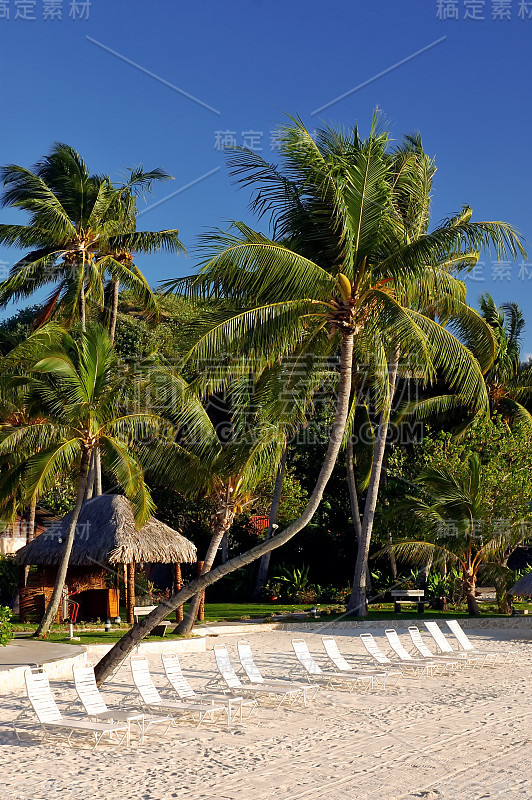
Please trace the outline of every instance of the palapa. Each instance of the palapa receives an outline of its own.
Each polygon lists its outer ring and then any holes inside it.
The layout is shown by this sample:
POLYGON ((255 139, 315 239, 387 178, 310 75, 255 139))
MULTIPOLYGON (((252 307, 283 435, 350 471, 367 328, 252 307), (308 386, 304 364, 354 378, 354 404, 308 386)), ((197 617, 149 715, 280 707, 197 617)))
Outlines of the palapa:
POLYGON ((516 596, 532 596, 532 570, 530 572, 521 577, 516 583, 509 591, 509 594, 516 596))
MULTIPOLYGON (((69 563, 75 566, 87 566, 101 564, 162 563, 193 563, 197 560, 196 547, 188 539, 159 520, 152 518, 140 529, 136 527, 132 508, 128 500, 122 495, 102 495, 84 502, 78 522, 72 551, 69 563)), ((58 522, 50 526, 47 530, 17 552, 15 561, 21 565, 59 565, 71 515, 70 513, 58 522)))

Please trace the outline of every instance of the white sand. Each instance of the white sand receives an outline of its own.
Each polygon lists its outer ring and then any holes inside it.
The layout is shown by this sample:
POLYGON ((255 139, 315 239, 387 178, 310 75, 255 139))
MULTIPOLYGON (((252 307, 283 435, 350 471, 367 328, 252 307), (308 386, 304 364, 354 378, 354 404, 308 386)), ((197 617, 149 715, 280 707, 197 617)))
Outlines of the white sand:
MULTIPOLYGON (((103 746, 94 751, 55 744, 44 746, 32 740, 19 745, 6 725, 19 711, 23 694, 2 699, 0 718, 0 800, 160 800, 177 797, 181 800, 334 800, 358 798, 377 800, 412 800, 418 798, 461 800, 532 798, 532 714, 531 693, 532 641, 492 631, 470 637, 480 649, 520 649, 519 664, 495 669, 467 670, 447 677, 417 680, 402 679, 398 686, 387 691, 367 693, 323 690, 311 708, 279 709, 261 706, 244 724, 229 731, 183 724, 170 730, 166 739, 151 734, 142 746, 135 744, 128 750, 103 746)), ((292 634, 281 632, 253 634, 250 638, 259 666, 271 677, 296 664, 289 645, 292 634)), ((200 688, 213 673, 213 653, 183 655, 182 666, 196 688, 200 688)), ((335 631, 341 650, 362 660, 362 648, 354 631, 335 631)), ((127 667, 103 690, 110 706, 130 680, 127 667)), ((62 705, 74 697, 73 689, 63 682, 51 685, 62 705)), ((323 652, 319 634, 303 634, 314 654, 323 652)), ((159 658, 149 658, 158 685, 165 685, 159 658)), ((238 635, 209 640, 226 643, 234 654, 238 635)))

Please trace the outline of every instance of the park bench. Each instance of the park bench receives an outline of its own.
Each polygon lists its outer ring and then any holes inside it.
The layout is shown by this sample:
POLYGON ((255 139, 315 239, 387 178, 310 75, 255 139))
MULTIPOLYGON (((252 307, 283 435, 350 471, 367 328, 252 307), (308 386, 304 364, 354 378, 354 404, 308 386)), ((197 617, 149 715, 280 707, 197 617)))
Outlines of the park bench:
MULTIPOLYGON (((134 620, 136 625, 139 621, 139 618, 147 615, 157 608, 156 604, 149 606, 134 606, 134 620)), ((171 623, 166 620, 164 620, 151 631, 150 635, 161 636, 165 636, 167 629, 171 623)))
POLYGON ((424 613, 425 607, 429 602, 424 600, 424 591, 416 589, 409 589, 407 590, 392 590, 391 594, 394 604, 394 613, 401 613, 402 606, 407 605, 416 605, 418 613, 424 613))

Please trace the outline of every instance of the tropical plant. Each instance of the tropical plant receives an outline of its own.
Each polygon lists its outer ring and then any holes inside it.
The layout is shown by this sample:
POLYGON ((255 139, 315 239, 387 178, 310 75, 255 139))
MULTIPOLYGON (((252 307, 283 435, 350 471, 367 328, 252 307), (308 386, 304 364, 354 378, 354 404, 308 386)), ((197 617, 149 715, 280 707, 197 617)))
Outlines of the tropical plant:
MULTIPOLYGON (((264 368, 289 355, 301 364, 311 351, 338 357, 335 416, 325 460, 304 513, 284 531, 195 580, 152 613, 97 665, 98 681, 102 681, 120 658, 172 609, 214 581, 288 541, 312 519, 331 474, 344 436, 349 410, 354 352, 373 355, 374 370, 380 374, 383 415, 375 450, 375 464, 363 522, 364 542, 362 558, 366 560, 375 509, 393 386, 401 353, 420 353, 427 375, 439 368, 470 404, 485 403, 479 366, 467 349, 444 327, 410 307, 416 284, 418 303, 422 308, 444 295, 450 317, 454 307, 469 315, 463 296, 445 270, 431 267, 456 251, 461 264, 478 245, 494 242, 501 251, 518 252, 520 245, 510 225, 472 222, 467 209, 439 230, 410 239, 406 228, 408 169, 396 170, 397 162, 388 154, 388 136, 373 127, 367 140, 362 141, 356 129, 348 134, 327 130, 319 132, 316 143, 299 121, 281 131, 281 152, 287 164, 284 174, 247 150, 236 154, 233 168, 245 184, 258 186, 253 204, 259 212, 271 215, 273 239, 256 232, 242 223, 235 223, 229 232, 218 231, 203 240, 207 253, 198 275, 172 284, 191 296, 224 298, 229 310, 200 336, 189 357, 196 368, 215 357, 228 374, 248 368, 250 360, 264 368), (400 195, 394 186, 403 185, 403 215, 399 217, 392 198, 400 195), (389 376, 386 362, 391 352, 395 361, 389 376), (232 359, 219 359, 229 349, 232 359)), ((491 338, 484 348, 492 352, 491 338)))
POLYGON ((532 399, 532 366, 521 364, 521 338, 525 323, 523 315, 516 303, 505 303, 501 307, 497 307, 492 297, 487 293, 480 297, 481 314, 494 332, 497 343, 497 354, 494 362, 485 377, 490 403, 491 412, 500 414, 504 420, 513 423, 520 422, 532 430, 532 416, 526 406, 532 399))
MULTIPOLYGON (((92 452, 98 447, 105 467, 133 504, 137 522, 142 525, 154 511, 150 493, 144 481, 143 468, 131 449, 137 440, 160 433, 165 424, 161 417, 137 408, 129 409, 127 403, 129 398, 142 395, 141 389, 145 384, 144 377, 128 370, 120 370, 107 332, 98 325, 91 325, 75 339, 62 329, 50 324, 33 335, 24 346, 24 358, 28 359, 27 377, 14 379, 18 386, 23 385, 28 398, 39 398, 46 418, 38 424, 2 425, 0 445, 0 455, 18 452, 20 461, 11 470, 24 469, 24 489, 27 499, 42 495, 65 475, 77 473, 77 495, 52 596, 36 635, 45 635, 56 616, 65 579, 79 515, 84 498, 92 452)), ((16 359, 16 350, 10 356, 16 359)))
POLYGON ((420 563, 432 554, 433 566, 452 564, 460 570, 464 595, 471 615, 476 615, 480 613, 475 594, 476 585, 482 570, 494 574, 507 572, 501 557, 521 534, 521 521, 516 525, 503 520, 498 522, 492 518, 490 504, 483 485, 483 468, 479 457, 475 452, 459 470, 443 467, 425 469, 419 476, 417 484, 423 491, 423 497, 408 496, 404 506, 427 524, 427 541, 399 541, 392 546, 398 557, 411 563, 420 563))
POLYGON ((129 178, 123 185, 115 187, 107 176, 91 175, 81 156, 70 146, 59 143, 31 170, 12 164, 2 168, 0 175, 5 187, 2 202, 5 207, 18 208, 30 214, 28 225, 0 224, 0 243, 30 250, 12 268, 9 275, 0 285, 0 306, 5 306, 9 301, 29 296, 41 287, 50 285, 54 287, 37 320, 40 325, 49 320, 53 314, 70 324, 80 318, 83 326, 87 316, 86 304, 89 300, 98 308, 103 308, 105 300, 105 272, 109 274, 113 283, 113 305, 110 324, 113 334, 116 321, 116 302, 119 282, 128 287, 147 308, 154 309, 153 296, 145 279, 133 262, 132 252, 150 252, 161 249, 176 251, 182 249, 176 230, 156 232, 141 232, 135 230, 135 195, 150 188, 153 181, 169 179, 168 174, 159 169, 146 173, 140 168, 130 171, 129 178))
POLYGON ((10 640, 14 639, 14 631, 10 622, 11 616, 11 612, 9 608, 0 605, 0 646, 7 646, 10 640))
MULTIPOLYGON (((190 294, 221 296, 244 307, 203 335, 194 352, 196 358, 209 357, 231 342, 240 356, 244 351, 257 360, 273 359, 292 351, 301 362, 311 352, 332 355, 337 347, 339 333, 353 332, 353 350, 357 363, 367 364, 373 380, 376 413, 380 413, 364 512, 350 608, 365 615, 367 561, 390 414, 400 362, 416 357, 418 371, 429 381, 439 371, 466 404, 484 408, 487 402, 480 367, 468 348, 450 332, 476 334, 480 361, 486 369, 494 355, 493 339, 478 316, 465 303, 465 286, 450 275, 450 267, 466 267, 477 261, 479 246, 493 243, 499 251, 522 252, 520 242, 511 227, 503 223, 472 223, 469 207, 432 232, 427 232, 433 165, 424 154, 419 139, 408 140, 396 154, 389 152, 388 134, 379 132, 375 120, 369 138, 362 142, 357 129, 344 133, 328 129, 318 132, 315 142, 299 120, 281 130, 280 151, 285 163, 283 171, 248 150, 238 151, 231 157, 232 170, 241 184, 254 188, 253 209, 270 217, 275 239, 271 239, 237 222, 228 233, 218 232, 203 240, 211 254, 196 277, 176 283, 190 294)), ((355 416, 358 397, 354 390, 349 429, 355 416)))

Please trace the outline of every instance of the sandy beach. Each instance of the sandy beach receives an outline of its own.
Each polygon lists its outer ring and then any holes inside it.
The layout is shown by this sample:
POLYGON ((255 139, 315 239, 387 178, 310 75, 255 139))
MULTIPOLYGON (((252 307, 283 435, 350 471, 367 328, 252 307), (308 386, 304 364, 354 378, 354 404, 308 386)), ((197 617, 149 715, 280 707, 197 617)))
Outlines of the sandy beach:
MULTIPOLYGON (((465 670, 453 675, 417 680, 403 678, 395 688, 368 693, 322 690, 310 708, 279 709, 261 706, 250 719, 228 731, 222 725, 197 729, 188 723, 172 728, 164 738, 157 733, 148 736, 144 745, 134 743, 130 749, 102 746, 95 751, 55 744, 43 746, 33 739, 18 743, 7 725, 20 710, 23 693, 2 698, 0 728, 1 800, 109 800, 160 800, 177 797, 186 800, 233 800, 237 798, 299 800, 370 798, 377 800, 411 800, 421 798, 472 800, 499 798, 522 800, 532 797, 532 705, 530 701, 532 653, 530 633, 486 631, 470 637, 483 650, 519 649, 518 663, 506 667, 465 670)), ((253 634, 250 638, 257 662, 265 675, 278 676, 296 665, 289 643, 295 633, 275 632, 253 634)), ((183 670, 196 689, 215 673, 212 651, 181 656, 183 670)), ((367 664, 356 632, 344 629, 334 632, 343 653, 367 664)), ((109 705, 119 702, 131 680, 127 666, 103 689, 109 705)), ((75 696, 71 684, 54 682, 52 688, 62 708, 75 696)), ((330 630, 304 635, 312 652, 325 664, 320 636, 330 630)), ((160 656, 149 657, 156 683, 165 686, 160 656)), ((224 642, 235 657, 238 635, 213 638, 211 644, 224 642)))

